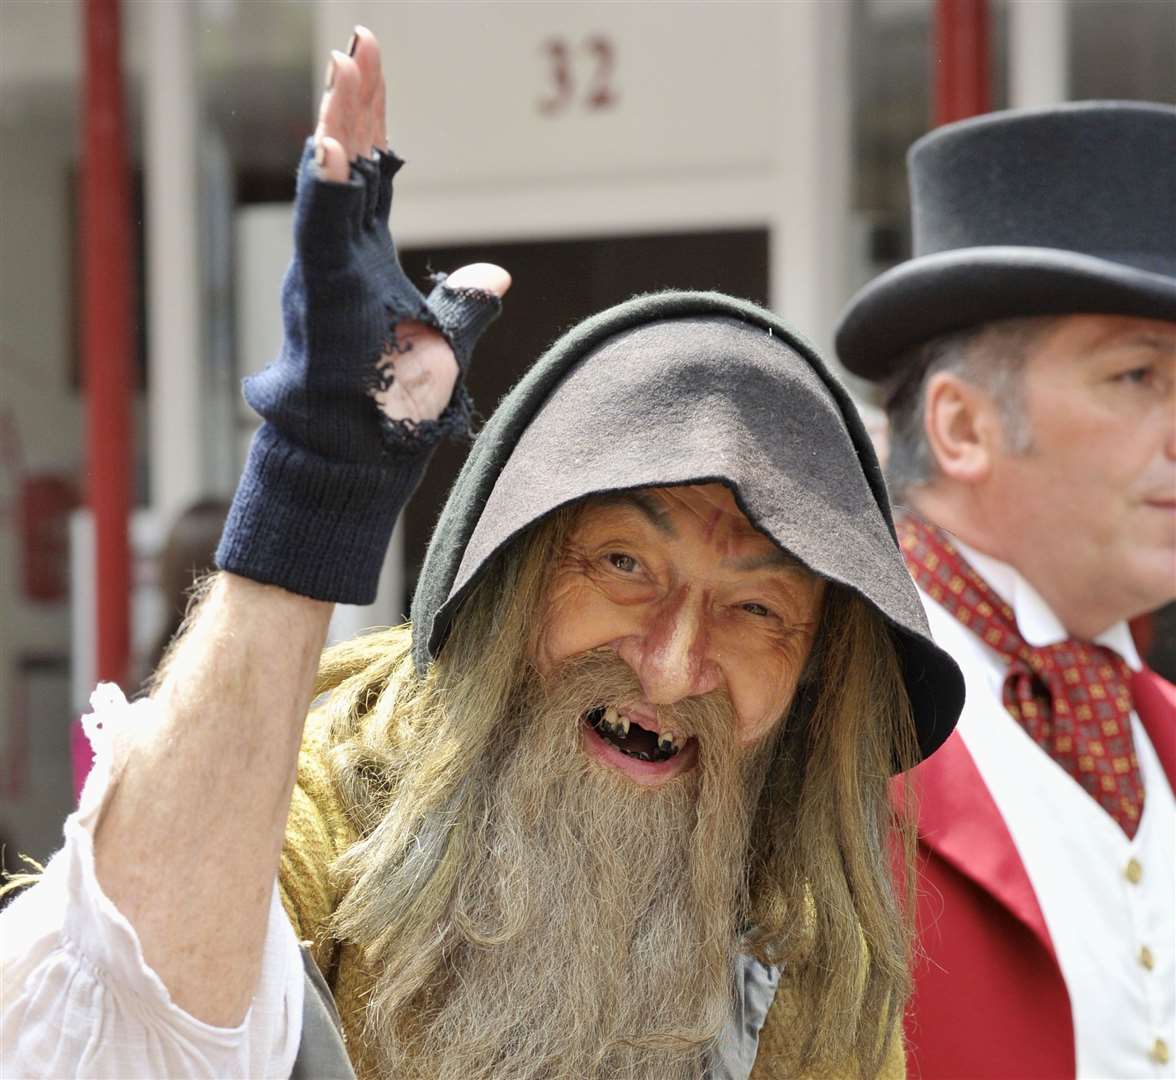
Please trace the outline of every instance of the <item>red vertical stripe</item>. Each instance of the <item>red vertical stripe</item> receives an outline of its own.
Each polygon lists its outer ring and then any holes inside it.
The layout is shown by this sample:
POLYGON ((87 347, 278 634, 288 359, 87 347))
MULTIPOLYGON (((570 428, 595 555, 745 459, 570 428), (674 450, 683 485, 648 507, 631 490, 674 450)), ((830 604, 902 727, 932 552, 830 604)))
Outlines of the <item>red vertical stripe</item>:
POLYGON ((86 35, 83 168, 80 225, 83 265, 81 341, 86 400, 86 492, 96 534, 96 650, 98 679, 124 683, 128 675, 130 566, 128 527, 131 493, 131 423, 132 357, 129 176, 120 54, 120 0, 85 0, 86 35))
POLYGON ((933 58, 934 117, 936 126, 990 111, 989 32, 988 0, 936 0, 933 58))

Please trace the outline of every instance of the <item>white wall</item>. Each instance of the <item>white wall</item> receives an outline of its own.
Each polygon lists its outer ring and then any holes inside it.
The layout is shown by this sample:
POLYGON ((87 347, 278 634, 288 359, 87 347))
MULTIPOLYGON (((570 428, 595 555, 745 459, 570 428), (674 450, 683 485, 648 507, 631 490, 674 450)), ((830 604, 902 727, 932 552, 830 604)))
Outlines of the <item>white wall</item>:
POLYGON ((766 225, 773 231, 773 305, 819 345, 826 344, 833 317, 848 291, 845 225, 848 214, 848 0, 794 0, 788 3, 479 3, 385 4, 375 0, 337 0, 317 7, 317 54, 344 47, 354 23, 369 25, 384 44, 389 90, 389 134, 394 148, 410 162, 399 181, 394 223, 398 237, 412 245, 491 238, 548 238, 766 225), (613 64, 607 81, 615 104, 593 109, 585 103, 602 72, 599 41, 608 42, 613 64), (560 101, 552 51, 555 45, 566 48, 571 91, 566 107, 544 109, 544 102, 560 101))

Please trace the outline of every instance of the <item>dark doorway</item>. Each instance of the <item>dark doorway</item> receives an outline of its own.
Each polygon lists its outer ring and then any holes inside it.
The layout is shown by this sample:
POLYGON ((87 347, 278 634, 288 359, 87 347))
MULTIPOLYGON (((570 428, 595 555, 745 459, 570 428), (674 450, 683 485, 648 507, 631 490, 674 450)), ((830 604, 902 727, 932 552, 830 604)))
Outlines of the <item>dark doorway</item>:
MULTIPOLYGON (((451 270, 473 261, 495 262, 510 270, 514 280, 504 313, 479 344, 468 381, 478 412, 485 417, 533 361, 563 331, 589 315, 636 294, 665 288, 714 289, 767 304, 769 245, 767 229, 748 230, 530 243, 502 243, 402 252, 402 262, 410 277, 427 290, 427 276, 431 270, 451 270)), ((469 449, 449 442, 439 449, 423 482, 404 513, 406 595, 402 613, 407 611, 430 535, 445 498, 469 449)))

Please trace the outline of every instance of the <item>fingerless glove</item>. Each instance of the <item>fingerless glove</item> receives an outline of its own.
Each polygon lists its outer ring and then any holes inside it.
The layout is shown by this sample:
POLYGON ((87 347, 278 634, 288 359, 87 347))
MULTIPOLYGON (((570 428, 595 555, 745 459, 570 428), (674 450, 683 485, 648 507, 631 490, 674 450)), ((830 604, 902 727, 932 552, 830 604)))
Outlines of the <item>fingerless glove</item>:
POLYGON ((501 309, 498 297, 474 289, 449 289, 442 280, 426 300, 402 271, 388 226, 393 177, 403 163, 390 153, 353 163, 347 184, 318 179, 312 142, 308 139, 299 171, 294 218, 294 256, 281 289, 285 341, 277 361, 245 382, 245 398, 265 420, 253 440, 218 550, 219 568, 317 599, 360 604, 372 602, 395 519, 416 487, 438 441, 445 435, 468 431, 470 404, 463 380, 476 340, 501 309), (411 319, 438 328, 453 348, 461 372, 451 401, 439 418, 418 423, 388 420, 372 398, 391 370, 378 368, 380 357, 392 350, 397 323, 411 319))

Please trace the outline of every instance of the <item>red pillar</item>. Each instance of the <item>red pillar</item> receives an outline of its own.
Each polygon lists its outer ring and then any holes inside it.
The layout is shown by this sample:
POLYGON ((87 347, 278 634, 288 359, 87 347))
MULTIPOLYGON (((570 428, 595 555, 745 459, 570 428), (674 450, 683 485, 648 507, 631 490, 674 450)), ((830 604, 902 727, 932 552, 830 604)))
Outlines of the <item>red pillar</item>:
POLYGON ((128 675, 130 567, 128 536, 132 471, 131 428, 132 362, 130 218, 130 186, 120 53, 120 0, 85 0, 84 145, 79 223, 82 258, 81 342, 86 403, 86 497, 95 529, 96 623, 97 679, 124 683, 128 675))
POLYGON ((989 31, 988 0, 936 0, 934 30, 933 59, 934 119, 937 126, 986 112, 990 110, 989 31))

